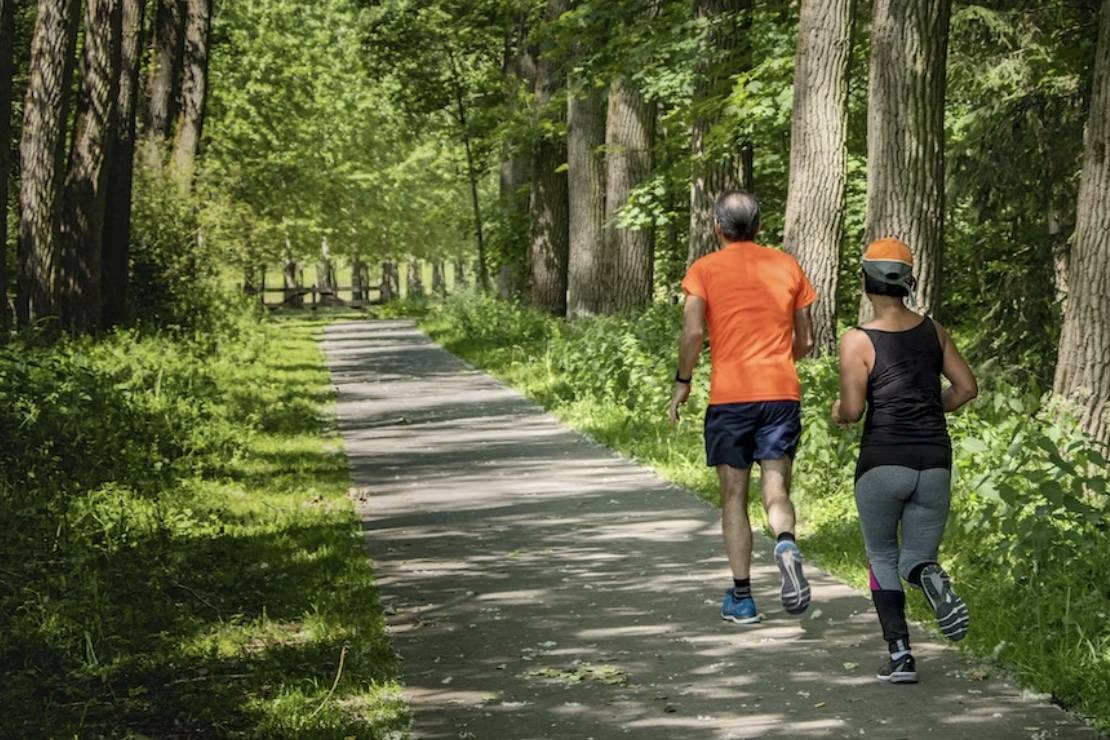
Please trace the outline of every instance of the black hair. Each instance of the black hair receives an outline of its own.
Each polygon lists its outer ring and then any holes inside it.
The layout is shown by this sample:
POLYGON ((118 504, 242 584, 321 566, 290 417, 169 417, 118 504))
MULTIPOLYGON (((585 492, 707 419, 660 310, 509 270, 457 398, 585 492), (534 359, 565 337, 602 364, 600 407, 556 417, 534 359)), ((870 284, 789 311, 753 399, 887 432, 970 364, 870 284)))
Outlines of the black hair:
POLYGON ((891 284, 879 281, 864 272, 864 277, 865 293, 870 294, 906 298, 909 294, 904 285, 891 284))
POLYGON ((714 210, 717 223, 724 237, 731 241, 751 241, 759 231, 761 220, 759 204, 755 196, 745 191, 728 190, 721 193, 717 199, 714 210))

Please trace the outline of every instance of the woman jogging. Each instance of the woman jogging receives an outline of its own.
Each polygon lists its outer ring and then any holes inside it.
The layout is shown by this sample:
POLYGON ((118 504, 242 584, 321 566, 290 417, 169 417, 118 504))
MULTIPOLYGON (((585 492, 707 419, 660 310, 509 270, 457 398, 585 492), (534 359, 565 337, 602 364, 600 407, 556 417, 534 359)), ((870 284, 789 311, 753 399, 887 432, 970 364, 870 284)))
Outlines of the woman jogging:
POLYGON ((952 588, 948 576, 936 560, 950 505, 951 446, 944 414, 959 408, 977 396, 977 380, 940 324, 907 308, 904 299, 914 294, 913 257, 905 244, 890 238, 869 244, 863 260, 865 291, 874 308, 874 320, 845 334, 840 346, 840 396, 832 408, 833 421, 843 426, 857 422, 867 410, 855 480, 855 497, 868 558, 872 596, 891 658, 879 669, 878 678, 891 683, 914 683, 917 679, 914 659, 911 653, 901 578, 923 591, 945 637, 956 642, 965 636, 969 622, 968 608, 952 588), (950 388, 941 392, 941 374, 950 381, 950 388))

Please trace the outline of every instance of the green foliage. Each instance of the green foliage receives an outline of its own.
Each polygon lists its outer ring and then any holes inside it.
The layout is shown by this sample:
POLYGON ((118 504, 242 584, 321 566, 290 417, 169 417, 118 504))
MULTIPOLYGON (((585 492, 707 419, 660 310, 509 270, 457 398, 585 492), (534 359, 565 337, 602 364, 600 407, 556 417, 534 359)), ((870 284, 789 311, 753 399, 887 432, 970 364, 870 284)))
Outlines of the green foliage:
POLYGON ((338 439, 322 430, 330 389, 312 324, 259 325, 247 319, 212 343, 131 331, 44 348, 11 345, 0 358, 0 518, 7 524, 0 533, 0 699, 3 734, 13 736, 381 737, 408 723, 396 686, 396 666, 348 494, 350 482, 338 439), (323 704, 345 645, 347 656, 342 682, 330 703, 323 704))
MULTIPOLYGON (((1104 574, 1110 566, 1110 528, 1108 524, 1107 463, 1096 446, 1078 434, 1059 409, 1045 406, 1037 388, 989 380, 974 405, 949 419, 956 457, 952 511, 941 556, 975 615, 972 631, 961 646, 986 659, 997 659, 1026 683, 1110 726, 1110 637, 1105 630, 1110 594, 1104 574)), ((423 308, 423 325, 449 349, 519 387, 585 433, 649 465, 716 504, 716 476, 705 466, 700 418, 707 404, 707 373, 698 371, 682 423, 674 427, 665 418, 680 318, 679 308, 658 305, 641 315, 564 322, 508 303, 467 295, 423 308)), ((831 420, 829 411, 839 389, 834 359, 801 362, 805 434, 795 467, 795 494, 806 551, 842 578, 864 588, 866 556, 858 529, 852 489, 860 429, 840 430, 831 420)), ((911 612, 924 622, 931 621, 923 601, 911 599, 911 612)))

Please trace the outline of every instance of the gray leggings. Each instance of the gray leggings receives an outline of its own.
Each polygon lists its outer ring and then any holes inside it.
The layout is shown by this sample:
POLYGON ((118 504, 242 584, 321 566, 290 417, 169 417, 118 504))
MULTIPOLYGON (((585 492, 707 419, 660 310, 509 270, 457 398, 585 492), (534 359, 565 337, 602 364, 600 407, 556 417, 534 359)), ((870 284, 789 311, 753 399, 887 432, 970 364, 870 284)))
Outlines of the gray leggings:
POLYGON ((918 564, 936 561, 938 549, 946 524, 950 500, 950 470, 943 468, 917 469, 894 465, 884 465, 868 469, 855 483, 855 495, 861 528, 870 564, 871 590, 902 590, 899 575, 905 579, 918 564), (899 522, 902 536, 901 548, 898 539, 899 522))

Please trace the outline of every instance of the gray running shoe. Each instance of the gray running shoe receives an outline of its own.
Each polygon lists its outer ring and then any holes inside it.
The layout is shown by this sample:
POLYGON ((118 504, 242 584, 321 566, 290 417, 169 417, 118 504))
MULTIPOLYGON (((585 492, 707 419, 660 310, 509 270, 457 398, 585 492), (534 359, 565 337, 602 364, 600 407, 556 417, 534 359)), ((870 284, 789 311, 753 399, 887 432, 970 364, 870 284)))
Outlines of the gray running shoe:
POLYGON ((784 541, 776 544, 774 551, 775 562, 778 566, 782 577, 781 600, 784 608, 788 613, 796 615, 805 612, 809 605, 811 594, 810 585, 804 575, 803 570, 803 558, 795 543, 790 541, 784 541))
POLYGON ((937 564, 929 564, 922 569, 921 576, 922 589, 930 606, 935 614, 939 628, 946 638, 952 641, 959 641, 966 636, 970 620, 968 607, 952 588, 948 574, 937 564))

